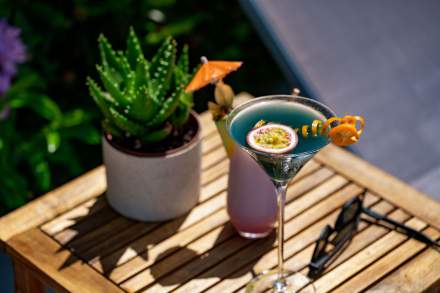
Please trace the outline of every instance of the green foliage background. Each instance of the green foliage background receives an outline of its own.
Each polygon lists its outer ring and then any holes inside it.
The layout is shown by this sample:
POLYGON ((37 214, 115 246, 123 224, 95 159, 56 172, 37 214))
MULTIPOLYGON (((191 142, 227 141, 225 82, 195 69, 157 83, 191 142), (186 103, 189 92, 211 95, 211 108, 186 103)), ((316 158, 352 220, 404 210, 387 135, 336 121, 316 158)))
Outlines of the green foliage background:
MULTIPOLYGON (((256 34, 237 1, 155 0, 115 0, 99 1, 69 0, 63 1, 1 0, 0 5, 0 17, 22 29, 22 38, 28 49, 28 61, 21 68, 2 104, 11 106, 12 110, 8 119, 0 122, 0 214, 10 210, 101 163, 99 113, 88 93, 85 83, 85 76, 97 77, 94 65, 100 60, 96 41, 100 32, 104 33, 116 48, 124 48, 129 26, 133 26, 140 38, 146 56, 150 57, 164 39, 171 34, 182 44, 187 43, 190 47, 191 66, 197 65, 202 54, 213 59, 236 60, 244 61, 244 66, 225 80, 238 92, 245 90, 254 94, 268 93, 283 77, 256 34)), ((206 102, 211 99, 212 87, 195 94, 196 111, 206 110, 206 102)))

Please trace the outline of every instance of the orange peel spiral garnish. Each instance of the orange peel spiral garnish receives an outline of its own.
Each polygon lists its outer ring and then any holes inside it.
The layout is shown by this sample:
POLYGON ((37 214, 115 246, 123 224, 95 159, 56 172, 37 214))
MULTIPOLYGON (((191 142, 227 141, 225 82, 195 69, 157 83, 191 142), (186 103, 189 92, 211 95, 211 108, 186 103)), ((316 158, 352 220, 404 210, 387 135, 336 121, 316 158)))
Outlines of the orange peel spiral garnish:
POLYGON ((323 136, 327 135, 335 145, 342 146, 347 146, 356 143, 359 139, 363 131, 365 124, 364 118, 360 116, 354 116, 348 115, 341 118, 339 117, 332 117, 323 122, 319 120, 314 120, 311 125, 304 125, 297 130, 303 138, 308 138, 311 134, 311 136, 315 137, 319 135, 323 136), (330 129, 331 124, 335 122, 339 124, 330 129), (312 129, 310 134, 309 129, 312 129))
POLYGON ((327 120, 324 124, 325 126, 327 123, 327 126, 336 121, 340 122, 340 124, 336 126, 329 131, 328 136, 335 145, 342 146, 348 146, 356 143, 359 139, 363 131, 365 124, 364 118, 360 116, 353 116, 347 115, 342 118, 334 117, 327 120))

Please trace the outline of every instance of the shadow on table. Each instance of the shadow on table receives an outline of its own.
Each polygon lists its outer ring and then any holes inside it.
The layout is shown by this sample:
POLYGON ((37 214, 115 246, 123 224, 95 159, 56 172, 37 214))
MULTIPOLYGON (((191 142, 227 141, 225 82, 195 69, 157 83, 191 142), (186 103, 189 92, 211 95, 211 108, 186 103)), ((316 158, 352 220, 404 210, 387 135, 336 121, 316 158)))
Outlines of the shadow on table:
MULTIPOLYGON (((227 223, 221 232, 212 248, 208 251, 201 254, 187 247, 180 246, 169 249, 175 251, 172 257, 165 258, 170 252, 166 250, 163 255, 159 255, 158 259, 164 258, 162 262, 169 262, 165 264, 153 265, 151 268, 151 272, 157 283, 163 286, 181 285, 193 279, 205 279, 215 277, 222 279, 229 277, 237 278, 251 272, 255 275, 252 269, 248 270, 242 269, 243 266, 252 267, 261 257, 265 253, 272 248, 275 241, 275 232, 263 239, 255 240, 251 240, 240 237, 235 231, 231 224, 227 223), (183 258, 186 260, 184 264, 178 264, 177 268, 172 258, 176 259, 183 258), (224 237, 231 234, 233 236, 224 237), (233 233, 229 232, 233 229, 233 233), (236 266, 239 262, 240 266, 236 266), (168 269, 164 271, 164 267, 168 269)), ((143 289, 147 289, 150 285, 143 289)))
POLYGON ((147 247, 154 245, 175 234, 185 220, 188 215, 188 213, 176 219, 164 222, 156 223, 145 223, 129 219, 115 212, 107 203, 104 195, 101 195, 94 204, 89 207, 87 215, 75 217, 70 219, 74 224, 60 232, 51 236, 61 244, 60 252, 68 248, 72 253, 64 262, 58 270, 62 270, 78 261, 82 261, 87 262, 108 276, 116 267, 138 255, 148 261, 148 254, 147 247))

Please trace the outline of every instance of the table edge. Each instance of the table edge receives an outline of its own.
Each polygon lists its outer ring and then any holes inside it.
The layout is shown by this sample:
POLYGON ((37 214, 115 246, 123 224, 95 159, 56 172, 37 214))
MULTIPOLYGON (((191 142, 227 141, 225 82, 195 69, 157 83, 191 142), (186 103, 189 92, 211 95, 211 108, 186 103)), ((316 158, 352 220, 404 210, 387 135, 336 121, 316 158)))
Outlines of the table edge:
MULTIPOLYGON (((80 259, 69 250, 64 248, 58 243, 38 228, 33 228, 12 237, 6 242, 6 252, 15 260, 21 261, 30 269, 36 272, 44 279, 49 281, 49 285, 54 286, 58 290, 62 289, 66 292, 74 292, 78 289, 75 284, 81 284, 89 289, 93 288, 93 290, 86 290, 83 286, 81 290, 84 292, 95 292, 99 288, 106 288, 107 292, 123 292, 123 290, 103 275, 99 273, 87 263, 80 259), (63 271, 71 266, 64 268, 59 268, 51 267, 52 264, 58 262, 57 255, 62 252, 67 253, 69 260, 76 264, 85 266, 87 278, 82 275, 63 271), (35 246, 30 239, 36 239, 39 245, 35 246), (73 282, 76 278, 77 282, 73 282), (48 258, 52 259, 49 262, 48 258)), ((81 272, 84 272, 84 268, 81 268, 81 272)))
POLYGON ((23 206, 11 212, 0 218, 0 249, 5 249, 5 245, 8 240, 14 236, 32 228, 36 227, 79 204, 91 198, 102 194, 105 190, 106 186, 105 171, 105 167, 101 165, 72 180, 57 188, 35 199, 23 206))

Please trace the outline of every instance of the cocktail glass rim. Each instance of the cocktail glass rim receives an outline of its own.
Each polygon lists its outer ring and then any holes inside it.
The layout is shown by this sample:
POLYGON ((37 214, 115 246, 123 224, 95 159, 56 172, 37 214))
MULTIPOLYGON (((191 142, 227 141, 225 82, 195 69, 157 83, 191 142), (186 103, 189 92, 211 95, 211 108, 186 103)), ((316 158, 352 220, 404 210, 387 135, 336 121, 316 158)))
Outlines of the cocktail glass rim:
MULTIPOLYGON (((288 102, 291 100, 291 102, 305 101, 306 102, 311 101, 316 104, 323 109, 324 109, 329 113, 323 113, 320 110, 313 108, 313 110, 317 111, 324 115, 327 119, 331 117, 336 116, 335 112, 330 108, 324 104, 314 99, 304 97, 300 96, 277 94, 279 95, 269 95, 253 98, 239 105, 232 110, 228 115, 226 121, 226 128, 229 134, 239 146, 249 152, 265 157, 277 158, 295 157, 299 157, 313 154, 321 150, 324 147, 320 147, 312 150, 306 151, 299 153, 290 153, 276 154, 259 151, 251 148, 238 142, 230 132, 231 124, 237 114, 246 108, 250 106, 249 104, 255 104, 260 103, 265 101, 276 100, 282 98, 288 102)), ((330 141, 327 137, 327 145, 330 141)), ((304 103, 299 104, 306 105, 304 103)))

